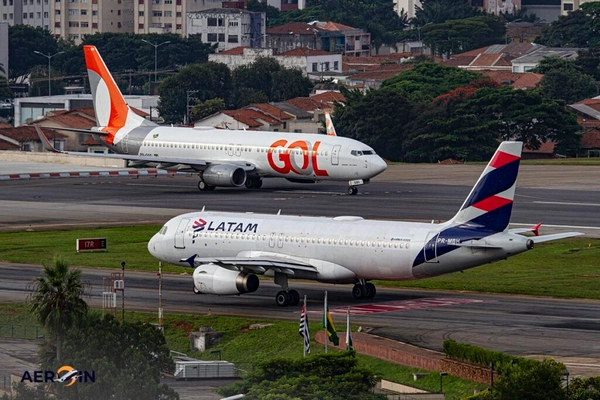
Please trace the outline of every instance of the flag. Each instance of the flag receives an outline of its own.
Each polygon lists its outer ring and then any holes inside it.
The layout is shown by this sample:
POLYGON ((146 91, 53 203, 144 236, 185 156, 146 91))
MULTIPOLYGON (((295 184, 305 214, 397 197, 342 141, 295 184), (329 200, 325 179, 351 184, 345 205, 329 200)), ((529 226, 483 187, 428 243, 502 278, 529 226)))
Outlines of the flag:
POLYGON ((304 298, 304 303, 302 307, 301 313, 299 333, 304 339, 304 355, 310 354, 310 336, 308 324, 308 319, 306 311, 306 295, 304 298))
POLYGON ((327 292, 325 292, 324 310, 322 326, 325 328, 328 338, 336 347, 339 343, 339 339, 330 313, 327 304, 327 292))
POLYGON ((351 334, 350 320, 350 316, 349 307, 347 310, 347 321, 346 340, 346 351, 350 351, 354 350, 353 345, 351 334))

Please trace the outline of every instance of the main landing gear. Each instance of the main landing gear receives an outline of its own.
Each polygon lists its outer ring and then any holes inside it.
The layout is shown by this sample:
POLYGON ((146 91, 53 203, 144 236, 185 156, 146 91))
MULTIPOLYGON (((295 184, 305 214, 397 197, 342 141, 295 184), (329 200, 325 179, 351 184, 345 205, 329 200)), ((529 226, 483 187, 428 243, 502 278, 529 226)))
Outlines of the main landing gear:
POLYGON ((364 299, 373 299, 376 294, 376 289, 375 285, 370 282, 366 282, 362 279, 354 285, 352 290, 352 294, 355 300, 364 299))
POLYGON ((295 290, 289 290, 288 285, 288 275, 280 272, 275 272, 274 281, 277 284, 281 286, 283 290, 279 291, 276 295, 275 299, 277 305, 281 307, 290 306, 294 306, 298 305, 300 301, 300 297, 299 293, 295 290))
POLYGON ((262 179, 259 177, 247 177, 246 182, 245 180, 245 185, 247 189, 260 189, 262 186, 262 179))

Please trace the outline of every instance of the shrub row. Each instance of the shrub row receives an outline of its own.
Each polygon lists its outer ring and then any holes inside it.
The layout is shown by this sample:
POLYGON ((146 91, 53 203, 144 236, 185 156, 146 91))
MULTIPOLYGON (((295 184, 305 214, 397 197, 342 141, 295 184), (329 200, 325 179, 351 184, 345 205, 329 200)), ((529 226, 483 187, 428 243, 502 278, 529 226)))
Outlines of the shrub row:
POLYGON ((540 361, 527 359, 495 351, 488 350, 471 345, 457 342, 453 340, 445 340, 443 344, 443 350, 447 358, 471 363, 488 368, 493 364, 494 370, 501 374, 505 373, 514 363, 518 363, 522 366, 532 366, 540 361))

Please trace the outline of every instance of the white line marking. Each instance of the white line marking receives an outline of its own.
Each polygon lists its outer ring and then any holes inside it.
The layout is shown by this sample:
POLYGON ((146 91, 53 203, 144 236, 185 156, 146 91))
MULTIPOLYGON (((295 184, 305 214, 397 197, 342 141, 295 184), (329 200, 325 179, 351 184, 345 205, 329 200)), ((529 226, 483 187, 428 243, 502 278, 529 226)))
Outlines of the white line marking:
POLYGON ((600 204, 596 203, 585 203, 565 202, 558 202, 538 201, 533 201, 533 203, 541 204, 560 205, 566 205, 585 206, 600 207, 600 204))

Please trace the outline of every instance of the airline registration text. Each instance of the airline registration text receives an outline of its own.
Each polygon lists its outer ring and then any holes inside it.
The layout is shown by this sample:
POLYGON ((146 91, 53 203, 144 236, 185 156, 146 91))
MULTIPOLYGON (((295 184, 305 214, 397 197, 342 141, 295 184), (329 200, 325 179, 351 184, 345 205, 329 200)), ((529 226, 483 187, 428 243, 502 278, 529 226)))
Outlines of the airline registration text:
POLYGON ((281 139, 271 144, 267 156, 270 167, 277 172, 283 174, 295 173, 295 174, 307 176, 314 174, 316 176, 328 176, 328 171, 319 169, 317 163, 317 157, 318 151, 321 141, 316 141, 314 145, 307 141, 303 140, 299 140, 288 144, 287 140, 281 139), (301 151, 296 158, 297 150, 301 151), (279 157, 274 157, 275 153, 279 157))

